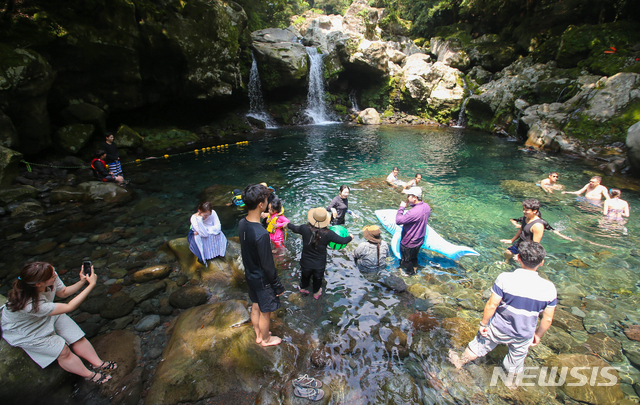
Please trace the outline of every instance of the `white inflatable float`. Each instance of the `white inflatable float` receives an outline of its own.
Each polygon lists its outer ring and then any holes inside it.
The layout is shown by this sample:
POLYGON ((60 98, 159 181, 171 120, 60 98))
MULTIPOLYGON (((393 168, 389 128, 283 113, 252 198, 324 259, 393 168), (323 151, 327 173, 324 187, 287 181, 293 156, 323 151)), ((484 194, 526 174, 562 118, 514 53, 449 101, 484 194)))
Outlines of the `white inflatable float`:
MULTIPOLYGON (((453 260, 457 260, 461 257, 467 255, 480 255, 476 251, 468 247, 453 244, 447 241, 442 237, 427 224, 427 230, 424 242, 421 248, 433 251, 439 253, 448 258, 453 260)), ((376 210, 375 214, 385 229, 393 235, 390 245, 392 252, 397 258, 401 258, 400 251, 400 244, 402 232, 402 226, 396 224, 395 218, 398 210, 388 209, 383 210, 376 210)))

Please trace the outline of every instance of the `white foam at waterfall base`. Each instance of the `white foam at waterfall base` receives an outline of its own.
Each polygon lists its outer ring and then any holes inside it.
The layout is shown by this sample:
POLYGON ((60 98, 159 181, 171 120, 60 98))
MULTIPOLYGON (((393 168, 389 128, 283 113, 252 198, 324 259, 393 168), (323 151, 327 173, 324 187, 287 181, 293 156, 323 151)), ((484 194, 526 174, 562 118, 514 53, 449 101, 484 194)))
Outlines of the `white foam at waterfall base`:
POLYGON ((308 90, 306 115, 311 119, 312 123, 316 125, 331 124, 338 122, 335 117, 328 110, 324 98, 325 93, 323 75, 323 54, 319 53, 315 47, 305 47, 309 58, 309 86, 308 90))
POLYGON ((259 73, 257 63, 255 58, 252 53, 252 65, 251 69, 248 89, 250 101, 250 109, 246 116, 254 118, 264 122, 267 129, 268 128, 278 128, 272 117, 265 111, 264 103, 262 95, 259 73))

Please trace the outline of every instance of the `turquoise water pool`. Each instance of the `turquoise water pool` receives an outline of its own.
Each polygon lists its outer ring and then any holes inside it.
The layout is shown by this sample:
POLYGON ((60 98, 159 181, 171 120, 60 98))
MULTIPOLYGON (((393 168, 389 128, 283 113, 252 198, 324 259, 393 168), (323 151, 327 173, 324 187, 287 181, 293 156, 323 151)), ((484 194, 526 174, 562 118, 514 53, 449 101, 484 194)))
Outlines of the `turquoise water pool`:
MULTIPOLYGON (((458 308, 457 317, 476 323, 483 304, 482 295, 500 272, 514 268, 499 264, 505 245, 498 240, 511 238, 517 231, 508 219, 522 216, 521 201, 527 197, 541 200, 543 219, 575 241, 568 241, 547 232, 542 242, 549 254, 542 272, 555 283, 568 311, 572 306, 585 309, 585 299, 604 302, 620 315, 602 327, 612 336, 620 336, 623 324, 640 323, 638 309, 638 272, 640 261, 638 222, 633 208, 640 205, 637 183, 605 176, 603 185, 620 187, 632 210, 631 220, 623 225, 602 222, 601 207, 558 192, 548 196, 534 185, 551 171, 558 171, 567 190, 578 190, 595 174, 600 174, 591 163, 559 155, 523 151, 519 143, 468 130, 408 127, 360 127, 328 125, 273 130, 241 147, 233 145, 220 151, 186 156, 159 163, 158 173, 171 173, 156 194, 166 199, 166 205, 182 211, 195 206, 199 192, 214 183, 240 188, 250 183, 267 182, 284 202, 286 216, 295 224, 305 223, 308 208, 327 205, 343 183, 351 186, 350 207, 360 218, 347 217, 347 227, 356 238, 349 248, 331 254, 327 268, 327 290, 322 301, 300 299, 295 292, 299 276, 300 238, 290 234, 286 243, 288 249, 275 258, 288 291, 280 317, 290 328, 313 335, 319 350, 333 359, 321 367, 321 373, 346 403, 378 403, 391 401, 394 384, 404 386, 407 374, 416 382, 417 391, 406 392, 405 402, 413 395, 438 401, 468 402, 486 382, 490 364, 495 365, 498 358, 472 370, 471 375, 452 374, 445 355, 452 342, 452 332, 439 327, 416 330, 416 322, 407 320, 424 302, 404 293, 399 295, 382 288, 377 277, 363 276, 354 268, 350 252, 362 240, 361 227, 377 223, 374 210, 398 207, 404 196, 383 182, 394 165, 400 167, 400 178, 407 181, 419 171, 423 176, 424 199, 432 208, 430 225, 447 240, 474 248, 481 256, 463 258, 457 263, 423 250, 420 275, 406 284, 436 285, 444 304, 458 308), (475 291, 475 310, 464 304, 466 291, 475 291)), ((234 236, 240 213, 230 208, 218 207, 226 235, 234 236)), ((626 383, 635 382, 638 372, 623 361, 617 365, 628 370, 626 383)), ((583 343, 588 335, 583 331, 570 335, 576 345, 583 343)), ((389 261, 387 271, 397 275, 397 261, 389 261)), ((500 403, 504 399, 493 398, 490 403, 500 403)), ((383 234, 389 242, 392 235, 383 234)), ((531 355, 531 361, 542 361, 531 355)))

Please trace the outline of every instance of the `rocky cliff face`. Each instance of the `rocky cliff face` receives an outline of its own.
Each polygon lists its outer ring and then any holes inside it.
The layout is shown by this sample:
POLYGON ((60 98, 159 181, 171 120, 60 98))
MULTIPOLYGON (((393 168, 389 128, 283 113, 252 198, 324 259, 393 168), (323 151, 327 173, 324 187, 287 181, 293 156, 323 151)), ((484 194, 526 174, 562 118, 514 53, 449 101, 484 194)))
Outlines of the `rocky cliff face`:
MULTIPOLYGON (((51 144, 51 135, 58 126, 86 123, 61 112, 71 105, 83 103, 103 111, 105 115, 115 111, 129 110, 150 104, 170 100, 223 100, 243 89, 240 64, 241 48, 248 46, 247 15, 237 3, 216 0, 176 1, 78 1, 64 2, 51 0, 30 2, 31 8, 25 7, 24 12, 14 18, 0 41, 0 144, 28 154, 39 153, 51 144)), ((100 138, 104 129, 97 125, 93 136, 100 138)))

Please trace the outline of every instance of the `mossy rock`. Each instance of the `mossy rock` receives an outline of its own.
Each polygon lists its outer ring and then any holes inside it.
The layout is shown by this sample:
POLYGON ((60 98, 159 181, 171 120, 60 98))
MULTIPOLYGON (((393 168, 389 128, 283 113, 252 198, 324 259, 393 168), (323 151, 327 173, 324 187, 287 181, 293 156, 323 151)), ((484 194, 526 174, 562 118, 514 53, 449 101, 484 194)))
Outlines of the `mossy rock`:
POLYGON ((134 148, 139 147, 143 145, 144 139, 138 132, 126 125, 121 125, 118 129, 115 138, 116 143, 118 147, 123 148, 134 148))
POLYGON ((339 104, 337 104, 333 106, 334 110, 340 114, 345 115, 347 112, 347 107, 343 105, 339 104))
POLYGON ((640 100, 630 105, 620 114, 611 119, 600 122, 591 119, 586 115, 579 112, 573 115, 563 130, 568 135, 582 140, 597 139, 606 136, 612 142, 625 142, 628 129, 634 124, 640 120, 640 100))
POLYGON ((72 124, 59 128, 54 135, 54 144, 59 148, 66 153, 76 155, 89 140, 94 132, 95 128, 92 124, 72 124))
POLYGON ((640 33, 632 22, 624 21, 595 25, 569 26, 562 35, 561 46, 557 53, 556 58, 559 67, 569 68, 577 66, 587 68, 593 73, 608 76, 612 76, 635 63, 634 53, 631 49, 636 43, 640 42, 640 33), (605 54, 605 52, 613 52, 605 54))
POLYGON ((143 147, 148 150, 160 152, 165 151, 169 148, 181 148, 198 141, 198 136, 190 131, 176 128, 158 128, 156 129, 140 128, 135 129, 144 139, 143 147))

